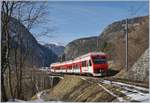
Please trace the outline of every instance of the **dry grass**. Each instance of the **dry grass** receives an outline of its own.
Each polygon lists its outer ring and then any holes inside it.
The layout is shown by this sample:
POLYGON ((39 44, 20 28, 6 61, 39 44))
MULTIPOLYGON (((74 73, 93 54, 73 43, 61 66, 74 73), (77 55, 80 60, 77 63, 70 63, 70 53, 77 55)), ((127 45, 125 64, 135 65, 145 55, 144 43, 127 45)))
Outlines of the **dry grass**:
POLYGON ((75 76, 65 76, 63 81, 62 79, 53 89, 50 93, 49 96, 51 98, 45 98, 48 100, 55 99, 59 100, 65 98, 66 95, 70 93, 70 92, 74 90, 75 87, 76 89, 78 85, 79 86, 83 81, 83 80, 79 78, 75 78, 75 76))
MULTIPOLYGON (((40 71, 36 69, 35 70, 31 68, 25 68, 23 71, 23 76, 21 82, 22 80, 22 90, 20 94, 21 96, 21 98, 17 98, 17 99, 28 100, 34 95, 38 92, 37 87, 36 89, 35 84, 37 84, 39 91, 46 89, 50 88, 51 86, 51 84, 48 76, 50 75, 47 75, 43 72, 40 71), (24 70, 27 69, 29 70, 24 70)), ((17 87, 15 87, 17 83, 16 74, 14 71, 11 76, 13 91, 15 88, 17 87)), ((5 79, 5 85, 6 91, 8 98, 11 98, 10 92, 8 84, 8 76, 6 76, 5 79)), ((33 97, 34 98, 37 96, 33 97)))
POLYGON ((30 99, 33 100, 37 99, 37 95, 35 95, 30 99))
MULTIPOLYGON (((116 99, 116 98, 111 95, 102 88, 95 82, 90 82, 83 80, 78 76, 65 76, 64 79, 59 82, 48 94, 48 95, 45 96, 44 100, 49 101, 62 101, 79 102, 110 102, 116 99)), ((108 89, 113 92, 117 95, 120 96, 125 96, 124 94, 120 92, 121 90, 121 88, 118 88, 111 85, 109 85, 101 84, 103 85, 108 89)))

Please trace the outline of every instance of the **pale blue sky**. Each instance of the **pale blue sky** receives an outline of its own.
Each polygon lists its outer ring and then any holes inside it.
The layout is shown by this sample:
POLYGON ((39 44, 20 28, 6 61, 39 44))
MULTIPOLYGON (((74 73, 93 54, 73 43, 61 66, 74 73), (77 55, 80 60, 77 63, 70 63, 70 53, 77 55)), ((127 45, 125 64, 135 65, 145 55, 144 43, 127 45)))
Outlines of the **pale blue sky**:
POLYGON ((50 2, 48 3, 48 7, 47 9, 49 12, 48 16, 45 17, 45 19, 50 19, 50 21, 48 21, 44 24, 41 24, 38 28, 34 28, 31 32, 36 33, 41 32, 43 28, 40 27, 48 27, 55 30, 52 33, 50 32, 47 34, 51 36, 50 37, 44 36, 46 37, 36 37, 39 42, 43 43, 57 43, 63 45, 65 45, 73 40, 84 37, 95 36, 97 36, 101 34, 105 27, 115 21, 121 20, 126 18, 127 17, 132 17, 139 16, 148 15, 148 2, 144 1, 137 2, 135 1, 104 1, 99 1, 91 2, 93 1, 87 2, 79 1, 75 2, 71 1, 71 2, 66 1, 62 2, 57 1, 55 2, 50 2))

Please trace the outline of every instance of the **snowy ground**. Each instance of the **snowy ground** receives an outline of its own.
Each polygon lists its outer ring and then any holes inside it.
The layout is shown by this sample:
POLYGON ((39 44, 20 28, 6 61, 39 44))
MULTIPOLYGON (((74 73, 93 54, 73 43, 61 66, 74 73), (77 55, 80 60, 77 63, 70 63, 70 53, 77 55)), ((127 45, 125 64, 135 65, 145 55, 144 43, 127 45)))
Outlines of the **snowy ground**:
POLYGON ((9 99, 8 102, 26 102, 26 101, 18 99, 14 99, 13 101, 13 99, 9 99))
POLYGON ((127 99, 131 100, 129 101, 133 101, 148 102, 150 100, 149 89, 133 85, 127 84, 124 83, 111 81, 107 80, 103 80, 102 83, 103 83, 119 87, 123 88, 123 90, 121 92, 125 94, 128 98, 127 99))
POLYGON ((133 88, 137 90, 148 92, 149 92, 149 89, 147 88, 137 86, 124 83, 112 81, 106 80, 101 81, 106 84, 112 84, 116 86, 126 87, 133 88))
POLYGON ((42 96, 47 92, 44 90, 36 94, 37 98, 38 99, 32 100, 30 101, 32 102, 44 102, 44 99, 43 101, 42 96))
MULTIPOLYGON (((101 87, 108 93, 117 98, 118 101, 122 102, 133 101, 148 102, 149 102, 150 99, 149 90, 148 88, 141 87, 137 86, 124 83, 120 82, 118 82, 107 80, 100 80, 99 82, 101 83, 96 83, 101 87), (126 95, 126 99, 125 99, 122 97, 117 96, 117 95, 108 89, 106 88, 102 85, 100 84, 102 83, 115 86, 116 87, 122 88, 122 91, 119 91, 126 95)), ((86 78, 82 77, 79 77, 83 80, 87 80, 89 82, 86 78)))

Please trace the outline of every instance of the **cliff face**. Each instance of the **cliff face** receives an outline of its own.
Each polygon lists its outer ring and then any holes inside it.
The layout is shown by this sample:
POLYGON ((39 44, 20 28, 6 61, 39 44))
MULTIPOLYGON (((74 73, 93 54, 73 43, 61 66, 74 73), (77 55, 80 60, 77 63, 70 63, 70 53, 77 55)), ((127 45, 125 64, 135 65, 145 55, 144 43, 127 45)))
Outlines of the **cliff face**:
MULTIPOLYGON (((123 21, 118 21, 111 24, 107 26, 101 34, 97 37, 84 38, 72 41, 65 47, 65 52, 64 52, 66 61, 67 60, 73 58, 86 53, 89 51, 102 51, 107 53, 111 55, 111 58, 114 62, 116 66, 116 68, 120 70, 120 69, 124 68, 125 64, 125 20, 121 20, 123 21)), ((129 47, 128 52, 129 68, 131 68, 131 67, 148 47, 149 37, 149 25, 148 27, 149 20, 148 16, 143 16, 145 17, 139 17, 133 18, 128 20, 128 43, 129 47)))
POLYGON ((123 79, 124 78, 135 81, 143 81, 147 83, 149 82, 149 49, 147 49, 138 60, 139 61, 135 62, 131 69, 123 75, 123 79))
MULTIPOLYGON (((53 53, 50 49, 38 43, 36 39, 33 36, 25 27, 25 26, 20 23, 17 19, 10 17, 9 25, 10 39, 11 48, 10 49, 10 59, 12 64, 14 64, 15 55, 15 53, 19 64, 20 60, 19 58, 21 54, 24 59, 24 65, 29 66, 49 66, 50 64, 51 63, 56 61, 57 59, 57 55, 53 53), (22 49, 19 49, 20 48, 22 49)), ((3 35, 2 33, 2 48, 3 46, 3 35)))

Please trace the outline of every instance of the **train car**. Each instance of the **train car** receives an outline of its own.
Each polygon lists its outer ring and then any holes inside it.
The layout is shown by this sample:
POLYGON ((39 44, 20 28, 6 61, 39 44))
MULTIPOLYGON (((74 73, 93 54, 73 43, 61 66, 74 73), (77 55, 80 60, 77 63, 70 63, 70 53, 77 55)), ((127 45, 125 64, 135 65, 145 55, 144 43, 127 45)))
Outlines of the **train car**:
POLYGON ((108 70, 107 55, 105 53, 101 52, 91 52, 89 53, 88 53, 84 55, 78 57, 72 60, 63 62, 52 63, 50 66, 50 72, 61 73, 66 73, 81 74, 90 74, 94 76, 100 76, 104 75, 107 71, 108 70))

